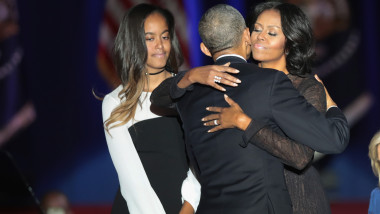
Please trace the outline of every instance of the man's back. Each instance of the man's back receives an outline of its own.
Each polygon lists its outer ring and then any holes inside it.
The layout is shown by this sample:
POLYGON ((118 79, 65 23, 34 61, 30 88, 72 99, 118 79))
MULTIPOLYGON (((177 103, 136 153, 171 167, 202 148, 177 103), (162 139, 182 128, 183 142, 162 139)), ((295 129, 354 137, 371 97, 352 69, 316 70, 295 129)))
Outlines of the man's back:
MULTIPOLYGON (((208 114, 204 109, 208 106, 227 106, 222 93, 207 86, 195 85, 193 92, 187 94, 178 102, 178 108, 183 121, 189 157, 200 179, 202 195, 198 209, 198 213, 291 213, 291 204, 284 180, 282 163, 275 157, 253 145, 249 145, 245 148, 239 145, 243 142, 244 132, 236 129, 229 129, 212 133, 207 133, 208 127, 204 127, 200 119, 208 114)), ((227 94, 240 105, 246 114, 251 117, 258 118, 278 129, 271 117, 270 106, 270 98, 273 81, 280 72, 272 70, 262 71, 256 65, 246 63, 241 59, 234 57, 225 58, 232 62, 231 66, 241 70, 237 77, 243 81, 237 88, 227 87, 227 94)))

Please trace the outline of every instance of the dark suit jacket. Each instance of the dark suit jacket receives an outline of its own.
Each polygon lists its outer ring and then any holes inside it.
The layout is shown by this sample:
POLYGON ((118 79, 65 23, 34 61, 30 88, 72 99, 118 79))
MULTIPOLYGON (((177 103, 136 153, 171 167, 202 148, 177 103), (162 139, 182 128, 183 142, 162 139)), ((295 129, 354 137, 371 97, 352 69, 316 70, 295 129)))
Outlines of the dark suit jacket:
MULTIPOLYGON (((178 101, 177 106, 183 125, 189 158, 201 183, 201 199, 197 213, 292 213, 291 202, 287 191, 283 173, 283 167, 280 160, 252 144, 247 145, 243 143, 244 132, 236 129, 228 129, 212 133, 207 133, 208 127, 204 126, 200 119, 210 113, 204 109, 208 106, 227 106, 222 93, 208 86, 195 84, 192 93, 187 93, 178 101)), ((286 135, 298 142, 304 143, 318 149, 320 142, 342 141, 344 145, 348 140, 348 128, 344 116, 337 107, 329 110, 326 116, 320 113, 305 100, 293 86, 289 79, 281 72, 270 69, 262 69, 253 64, 249 64, 237 57, 223 57, 215 63, 220 64, 231 62, 230 66, 239 69, 240 73, 236 75, 242 82, 237 88, 226 87, 228 95, 239 104, 247 115, 255 119, 251 125, 257 126, 253 129, 257 131, 265 125, 270 125, 274 130, 284 131, 286 135)))

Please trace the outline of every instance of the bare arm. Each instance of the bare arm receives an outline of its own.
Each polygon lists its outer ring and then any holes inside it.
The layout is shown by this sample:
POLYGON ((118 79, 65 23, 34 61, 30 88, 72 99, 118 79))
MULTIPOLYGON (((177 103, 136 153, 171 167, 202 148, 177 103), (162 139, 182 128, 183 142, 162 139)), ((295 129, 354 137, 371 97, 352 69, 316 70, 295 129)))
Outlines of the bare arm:
POLYGON ((239 71, 234 68, 228 67, 229 63, 222 66, 216 65, 212 65, 197 67, 189 70, 177 84, 178 88, 186 88, 195 83, 203 84, 204 85, 208 85, 217 89, 221 91, 225 91, 225 89, 217 83, 231 86, 236 87, 241 81, 235 77, 227 73, 238 73, 239 71))
POLYGON ((164 107, 174 108, 176 100, 183 96, 187 91, 191 91, 192 84, 197 83, 211 86, 218 90, 225 91, 225 90, 220 84, 236 87, 241 81, 235 77, 229 74, 238 73, 239 71, 234 68, 228 67, 230 63, 223 65, 211 65, 198 67, 185 71, 179 72, 177 76, 164 80, 152 93, 150 100, 151 100, 152 104, 159 106, 164 107))

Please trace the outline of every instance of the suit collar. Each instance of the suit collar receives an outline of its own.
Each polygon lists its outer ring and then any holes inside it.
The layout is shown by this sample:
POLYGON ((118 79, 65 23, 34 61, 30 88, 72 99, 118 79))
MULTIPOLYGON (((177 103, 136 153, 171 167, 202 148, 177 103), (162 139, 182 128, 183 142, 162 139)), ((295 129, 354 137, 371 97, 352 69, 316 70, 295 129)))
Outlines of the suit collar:
POLYGON ((223 55, 217 58, 215 62, 215 64, 220 65, 222 65, 228 62, 235 63, 246 63, 246 60, 242 57, 238 55, 230 54, 232 55, 223 55))

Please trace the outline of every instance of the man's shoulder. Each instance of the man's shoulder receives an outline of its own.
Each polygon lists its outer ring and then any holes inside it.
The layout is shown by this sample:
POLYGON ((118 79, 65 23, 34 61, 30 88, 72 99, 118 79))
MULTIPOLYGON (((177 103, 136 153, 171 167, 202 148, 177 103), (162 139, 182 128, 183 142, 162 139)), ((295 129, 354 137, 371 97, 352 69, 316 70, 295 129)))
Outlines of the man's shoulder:
POLYGON ((262 78, 272 78, 276 75, 283 73, 279 71, 274 69, 266 68, 262 68, 253 63, 234 63, 229 66, 232 67, 233 67, 239 70, 239 75, 246 76, 258 76, 262 78))

